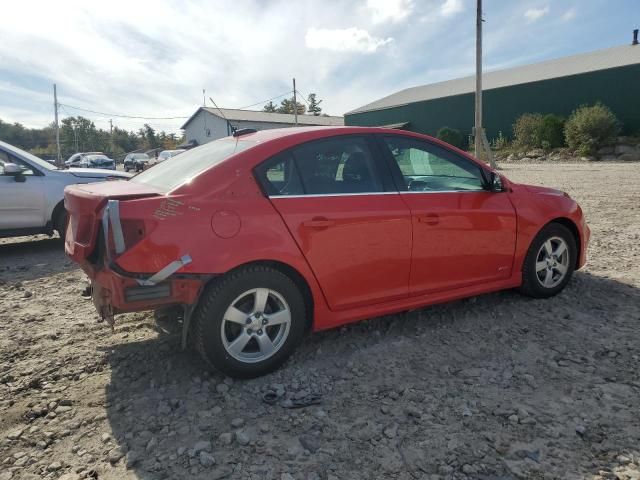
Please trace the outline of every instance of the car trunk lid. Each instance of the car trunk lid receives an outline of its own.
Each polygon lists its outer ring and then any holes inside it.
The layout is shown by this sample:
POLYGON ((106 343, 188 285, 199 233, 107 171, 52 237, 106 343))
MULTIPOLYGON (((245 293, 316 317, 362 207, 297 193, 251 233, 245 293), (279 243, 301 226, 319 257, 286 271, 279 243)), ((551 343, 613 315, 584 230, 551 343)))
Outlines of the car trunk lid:
POLYGON ((91 184, 73 185, 65 188, 65 207, 69 215, 69 221, 65 241, 65 251, 75 261, 82 264, 93 251, 95 247, 103 210, 109 200, 128 200, 159 196, 163 194, 152 187, 125 181, 111 181, 91 184))

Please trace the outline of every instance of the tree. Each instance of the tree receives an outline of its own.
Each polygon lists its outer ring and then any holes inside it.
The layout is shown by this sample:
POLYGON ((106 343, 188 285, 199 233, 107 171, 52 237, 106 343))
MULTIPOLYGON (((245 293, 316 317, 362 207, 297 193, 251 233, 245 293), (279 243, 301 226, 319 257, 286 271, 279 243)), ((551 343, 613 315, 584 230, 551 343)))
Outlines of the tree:
POLYGON ((142 136, 146 142, 149 148, 153 149, 154 148, 158 148, 160 145, 160 141, 157 136, 154 129, 148 124, 144 124, 144 128, 141 130, 142 136))
POLYGON ((265 112, 271 113, 275 113, 277 112, 277 108, 275 104, 271 101, 270 101, 264 105, 263 110, 265 112))
POLYGON ((438 130, 436 135, 438 139, 439 139, 449 144, 461 149, 464 148, 464 140, 463 136, 459 130, 453 128, 447 127, 443 127, 438 130))
POLYGON ((322 102, 322 100, 317 100, 316 98, 316 94, 314 93, 310 93, 307 98, 308 104, 308 110, 311 114, 315 116, 319 116, 321 114, 322 110, 323 109, 319 106, 322 102))
MULTIPOLYGON (((153 128, 147 124, 137 132, 130 131, 114 126, 113 131, 113 146, 111 142, 112 136, 109 131, 97 128, 91 120, 81 116, 64 118, 60 120, 60 134, 61 154, 64 159, 76 152, 101 151, 118 158, 131 151, 154 148, 174 149, 176 145, 184 142, 184 136, 179 136, 173 133, 167 133, 163 131, 157 134, 153 128)), ((53 123, 43 128, 28 128, 19 123, 11 124, 0 120, 0 140, 4 141, 37 155, 49 157, 55 156, 57 149, 55 139, 55 127, 53 123)))
POLYGON ((607 107, 599 102, 592 106, 584 105, 575 110, 566 122, 564 132, 567 145, 573 150, 582 155, 593 155, 599 148, 615 143, 616 138, 622 128, 620 122, 612 111, 607 107))
MULTIPOLYGON (((282 99, 280 106, 276 110, 277 114, 278 113, 294 114, 294 102, 293 97, 290 99, 282 99)), ((298 116, 304 114, 306 110, 306 108, 302 103, 296 102, 298 116)))

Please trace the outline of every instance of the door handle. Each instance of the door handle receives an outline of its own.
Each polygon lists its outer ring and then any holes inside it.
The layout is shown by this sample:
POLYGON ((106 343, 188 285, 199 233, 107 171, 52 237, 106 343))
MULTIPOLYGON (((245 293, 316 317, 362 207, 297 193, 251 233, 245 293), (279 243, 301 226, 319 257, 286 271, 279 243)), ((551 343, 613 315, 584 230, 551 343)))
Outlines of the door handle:
POLYGON ((419 215, 418 217, 418 221, 425 224, 430 225, 437 225, 439 222, 439 215, 434 213, 429 213, 431 214, 419 215))
POLYGON ((327 228, 334 225, 335 221, 325 218, 321 217, 317 217, 313 219, 306 221, 302 223, 303 226, 309 228, 316 228, 318 229, 323 228, 327 228))

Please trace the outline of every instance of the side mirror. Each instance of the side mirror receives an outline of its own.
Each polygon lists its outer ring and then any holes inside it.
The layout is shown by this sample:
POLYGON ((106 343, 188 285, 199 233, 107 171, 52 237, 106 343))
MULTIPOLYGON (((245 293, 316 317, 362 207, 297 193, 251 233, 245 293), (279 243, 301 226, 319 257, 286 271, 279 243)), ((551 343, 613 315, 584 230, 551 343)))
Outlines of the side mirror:
POLYGON ((500 175, 495 173, 496 172, 491 172, 490 179, 489 190, 492 192, 502 192, 503 190, 503 186, 502 181, 500 175))
POLYGON ((22 172, 22 170, 19 165, 12 163, 4 163, 4 174, 8 176, 13 176, 16 183, 17 182, 22 183, 26 181, 26 178, 22 172))
POLYGON ((4 174, 13 176, 22 172, 20 168, 17 164, 13 163, 5 163, 4 166, 4 174))

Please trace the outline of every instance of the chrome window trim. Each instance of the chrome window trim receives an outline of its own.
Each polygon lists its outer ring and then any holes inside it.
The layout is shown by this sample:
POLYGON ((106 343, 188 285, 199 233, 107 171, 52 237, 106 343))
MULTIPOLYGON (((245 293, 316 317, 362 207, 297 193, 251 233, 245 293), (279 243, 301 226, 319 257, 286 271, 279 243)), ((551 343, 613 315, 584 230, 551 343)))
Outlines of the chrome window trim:
POLYGON ((405 191, 383 192, 370 192, 348 193, 322 194, 285 195, 269 195, 268 198, 302 198, 331 197, 354 196, 390 195, 403 194, 427 194, 450 193, 492 193, 485 189, 479 190, 441 190, 419 191, 405 191))
POLYGON ((469 193, 490 192, 485 189, 480 189, 478 190, 440 190, 418 191, 401 191, 400 194, 426 194, 447 193, 469 193))
POLYGON ((300 198, 331 197, 354 196, 361 196, 384 195, 396 195, 401 192, 396 191, 391 192, 369 192, 347 193, 323 194, 314 194, 292 195, 269 195, 268 198, 300 198))

